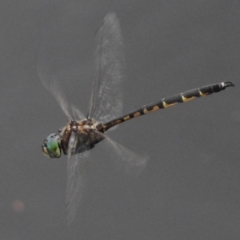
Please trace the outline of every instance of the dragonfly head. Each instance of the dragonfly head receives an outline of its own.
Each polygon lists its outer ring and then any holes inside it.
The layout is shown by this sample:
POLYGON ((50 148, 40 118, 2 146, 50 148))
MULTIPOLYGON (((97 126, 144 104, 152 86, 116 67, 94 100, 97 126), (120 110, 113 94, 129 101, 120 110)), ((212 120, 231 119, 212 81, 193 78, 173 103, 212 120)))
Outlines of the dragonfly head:
POLYGON ((42 150, 45 155, 51 158, 59 158, 61 155, 61 139, 59 135, 54 133, 52 134, 50 134, 44 141, 42 145, 42 150))

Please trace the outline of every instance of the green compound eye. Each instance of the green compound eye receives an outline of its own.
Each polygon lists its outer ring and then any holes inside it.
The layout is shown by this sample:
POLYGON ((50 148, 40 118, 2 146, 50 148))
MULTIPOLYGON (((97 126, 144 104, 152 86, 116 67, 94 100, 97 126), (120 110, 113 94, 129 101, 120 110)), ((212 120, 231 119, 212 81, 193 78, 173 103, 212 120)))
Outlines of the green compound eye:
POLYGON ((61 155, 61 149, 60 140, 60 136, 54 133, 55 134, 50 134, 44 141, 42 146, 42 150, 44 154, 51 158, 59 158, 61 155))

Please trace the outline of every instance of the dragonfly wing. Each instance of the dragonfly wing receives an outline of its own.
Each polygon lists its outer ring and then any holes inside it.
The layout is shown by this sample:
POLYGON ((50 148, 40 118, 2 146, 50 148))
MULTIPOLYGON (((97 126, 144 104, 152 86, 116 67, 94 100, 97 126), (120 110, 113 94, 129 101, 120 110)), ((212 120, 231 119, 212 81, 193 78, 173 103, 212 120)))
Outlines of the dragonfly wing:
POLYGON ((96 68, 97 72, 92 88, 92 94, 90 100, 89 118, 93 118, 100 122, 109 121, 112 119, 121 115, 122 107, 122 94, 121 83, 123 76, 122 74, 124 62, 123 45, 119 21, 114 13, 108 13, 103 20, 103 22, 97 34, 96 59, 96 68))
POLYGON ((105 139, 103 140, 109 145, 111 145, 108 148, 109 154, 111 159, 116 161, 120 159, 121 160, 116 162, 116 163, 125 170, 127 171, 140 173, 141 171, 146 165, 148 158, 147 156, 141 155, 141 156, 135 153, 129 149, 111 139, 111 138, 105 135, 104 134, 105 139))
POLYGON ((77 136, 76 134, 72 134, 69 141, 69 145, 67 169, 67 194, 66 198, 67 206, 67 221, 69 225, 75 217, 76 215, 78 206, 83 194, 86 178, 86 168, 87 160, 89 152, 84 152, 73 156, 72 154, 75 152, 75 148, 77 144, 77 136))
POLYGON ((42 57, 38 63, 38 69, 37 67, 39 77, 42 83, 47 90, 53 95, 65 114, 68 118, 69 120, 78 119, 82 119, 85 117, 84 116, 77 108, 72 105, 70 105, 66 99, 60 86, 59 81, 57 77, 49 73, 49 70, 47 66, 47 61, 42 57))

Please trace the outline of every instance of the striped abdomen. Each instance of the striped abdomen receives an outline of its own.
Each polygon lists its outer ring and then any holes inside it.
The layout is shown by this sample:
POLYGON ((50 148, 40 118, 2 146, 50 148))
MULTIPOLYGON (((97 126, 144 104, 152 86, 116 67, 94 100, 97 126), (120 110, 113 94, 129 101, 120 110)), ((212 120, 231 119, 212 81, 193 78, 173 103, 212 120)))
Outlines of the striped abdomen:
POLYGON ((201 97, 209 95, 213 93, 221 91, 227 88, 227 87, 234 86, 234 84, 230 82, 221 82, 223 83, 213 84, 209 85, 198 88, 191 90, 175 95, 171 97, 164 98, 161 100, 155 103, 142 106, 141 108, 137 110, 127 114, 123 116, 102 124, 96 127, 101 131, 105 132, 106 131, 110 128, 121 123, 139 116, 147 114, 154 111, 176 105, 178 103, 184 103, 188 101, 192 100, 198 97, 201 97))

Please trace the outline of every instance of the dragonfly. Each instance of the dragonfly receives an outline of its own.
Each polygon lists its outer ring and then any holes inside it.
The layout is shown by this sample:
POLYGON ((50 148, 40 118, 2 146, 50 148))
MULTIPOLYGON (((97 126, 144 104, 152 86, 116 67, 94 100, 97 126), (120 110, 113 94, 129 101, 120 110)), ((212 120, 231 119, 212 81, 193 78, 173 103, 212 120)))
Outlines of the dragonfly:
POLYGON ((235 85, 231 82, 222 82, 201 87, 164 98, 154 103, 145 105, 125 115, 121 115, 122 109, 122 92, 121 87, 123 76, 124 57, 122 36, 119 22, 115 13, 108 13, 104 18, 100 27, 96 35, 97 44, 96 49, 96 75, 93 82, 90 100, 89 112, 86 117, 74 106, 66 101, 63 91, 60 89, 59 82, 56 78, 51 78, 47 77, 42 68, 38 67, 39 76, 43 84, 54 96, 69 120, 67 124, 56 133, 52 133, 43 141, 42 148, 43 153, 51 158, 60 158, 62 154, 67 155, 68 160, 67 167, 67 219, 68 223, 71 223, 75 217, 82 194, 83 186, 83 174, 84 165, 89 156, 89 150, 93 149, 96 144, 104 140, 110 142, 118 154, 130 164, 134 166, 143 166, 146 162, 146 158, 137 155, 121 145, 115 142, 106 135, 106 132, 111 129, 116 128, 119 124, 146 114, 173 106, 179 103, 184 103, 194 99, 216 93, 235 85))

